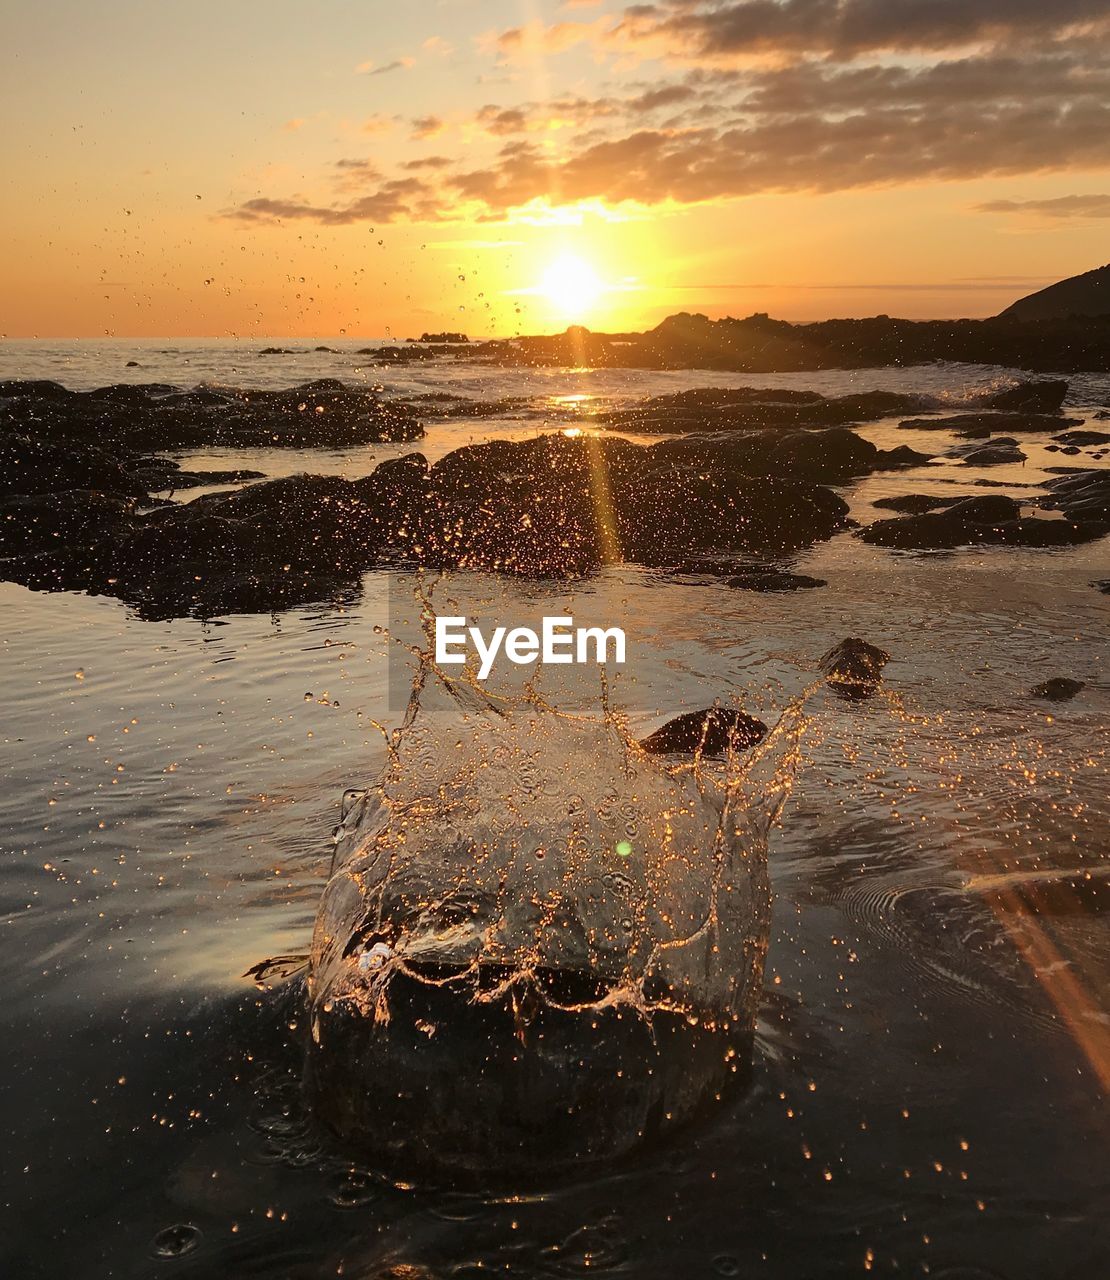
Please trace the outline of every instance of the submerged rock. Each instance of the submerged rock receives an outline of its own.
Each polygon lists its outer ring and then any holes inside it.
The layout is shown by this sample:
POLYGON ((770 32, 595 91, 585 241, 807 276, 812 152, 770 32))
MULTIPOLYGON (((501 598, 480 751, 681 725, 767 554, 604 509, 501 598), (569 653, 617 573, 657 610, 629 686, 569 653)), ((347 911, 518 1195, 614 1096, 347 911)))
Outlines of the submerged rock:
POLYGON ((755 566, 744 571, 728 580, 726 584, 729 588, 774 593, 819 588, 828 585, 826 580, 765 566, 755 566))
POLYGON ((857 637, 848 637, 823 654, 819 661, 819 666, 832 688, 843 696, 853 699, 860 699, 870 696, 877 688, 881 680, 882 670, 890 659, 890 653, 857 637))
POLYGON ((769 730, 765 723, 736 709, 716 706, 700 711, 685 713, 669 721, 639 742, 642 748, 651 754, 692 753, 699 751, 706 756, 722 756, 730 749, 741 751, 753 747, 763 740, 769 730))
POLYGON ((1078 694, 1085 686, 1085 682, 1065 677, 1053 677, 1033 687, 1030 691, 1030 696, 1053 701, 1064 701, 1069 700, 1078 694))

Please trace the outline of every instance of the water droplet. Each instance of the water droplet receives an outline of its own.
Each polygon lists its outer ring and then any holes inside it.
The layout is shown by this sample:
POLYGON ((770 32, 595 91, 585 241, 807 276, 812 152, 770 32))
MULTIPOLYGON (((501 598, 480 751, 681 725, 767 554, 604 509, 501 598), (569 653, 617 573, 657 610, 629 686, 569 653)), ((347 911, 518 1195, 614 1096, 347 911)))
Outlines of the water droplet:
POLYGON ((154 1256, 167 1259, 181 1257, 193 1251, 199 1244, 202 1234, 196 1226, 182 1223, 170 1226, 157 1234, 152 1243, 152 1249, 154 1256))

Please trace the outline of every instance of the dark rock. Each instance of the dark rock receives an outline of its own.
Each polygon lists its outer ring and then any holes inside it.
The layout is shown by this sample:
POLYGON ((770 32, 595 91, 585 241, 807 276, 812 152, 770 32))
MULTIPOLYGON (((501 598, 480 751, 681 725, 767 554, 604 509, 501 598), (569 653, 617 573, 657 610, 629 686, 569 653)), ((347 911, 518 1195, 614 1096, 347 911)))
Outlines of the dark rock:
MULTIPOLYGON (((195 472, 176 470, 166 477, 168 482, 163 486, 167 489, 175 490, 211 486, 242 484, 266 478, 264 473, 248 469, 234 469, 230 470, 199 471, 195 472)), ((150 487, 154 489, 160 486, 152 483, 150 487)))
POLYGON ((1064 379, 1024 381, 1014 387, 988 395, 982 401, 983 406, 992 409, 1030 413, 1055 413, 1060 410, 1068 390, 1068 383, 1064 379))
POLYGON ((597 419, 620 431, 656 434, 685 434, 727 430, 793 427, 830 427, 875 420, 928 407, 923 397, 877 390, 840 397, 826 397, 813 391, 747 388, 702 388, 648 399, 635 407, 602 413, 597 419))
POLYGON ((700 551, 787 552, 828 537, 846 524, 847 506, 833 491, 792 477, 753 476, 735 466, 741 457, 722 443, 702 457, 644 448, 621 438, 552 434, 520 442, 494 441, 457 450, 431 468, 427 515, 420 536, 430 563, 545 576, 584 573, 607 561, 623 559, 655 564, 666 563, 676 555, 700 551))
POLYGON ((1020 516, 1020 503, 1011 497, 1000 495, 985 495, 964 498, 958 500, 946 510, 945 516, 954 520, 964 520, 982 524, 995 524, 1015 520, 1020 516))
POLYGON ((1030 691, 1030 696, 1053 701, 1064 701, 1069 700, 1078 694, 1085 686, 1085 682, 1065 677, 1053 677, 1033 687, 1030 691))
POLYGON ((135 368, 140 367, 138 361, 131 360, 127 361, 125 367, 130 368, 135 368))
POLYGON ((832 688, 843 696, 854 699, 867 697, 876 690, 881 680, 882 670, 890 659, 889 653, 857 637, 848 637, 825 653, 819 660, 819 666, 832 688))
POLYGON ((942 417, 909 419, 899 423, 900 430, 951 431, 960 435, 977 436, 999 432, 1055 432, 1062 426, 1080 426, 1083 420, 1039 413, 987 412, 983 413, 967 413, 942 417))
POLYGON ((730 579, 726 584, 729 588, 768 592, 783 592, 827 586, 826 580, 768 567, 756 566, 730 579))
POLYGON ((650 447, 653 457, 677 463, 722 469, 733 468, 749 475, 794 476, 826 483, 836 483, 877 470, 898 469, 927 462, 929 457, 904 447, 889 451, 879 450, 869 441, 846 428, 832 428, 826 430, 721 432, 664 440, 650 447))
POLYGON ((1110 433, 1088 429, 1066 431, 1052 438, 1062 444, 1084 446, 1110 443, 1110 433))
POLYGON ((950 506, 961 499, 957 497, 947 497, 919 494, 910 494, 875 500, 872 504, 875 508, 889 509, 905 514, 919 514, 950 506))
MULTIPOLYGON (((1033 517, 997 518, 1006 511, 1014 511, 1017 507, 981 507, 969 505, 980 501, 992 503, 998 500, 994 496, 957 503, 948 510, 896 519, 882 520, 860 531, 859 536, 869 544, 908 549, 949 549, 964 546, 984 545, 1046 547, 1075 545, 1100 537, 1106 530, 1106 525, 1033 517)), ((1012 503, 1012 499, 1001 498, 1001 502, 1012 503)))
POLYGON ((137 508, 136 500, 129 497, 86 490, 18 495, 0 498, 0 558, 33 555, 63 549, 88 548, 108 539, 123 536, 137 508))
POLYGON ((1110 594, 1110 579, 1105 579, 1101 580, 1096 580, 1092 581, 1091 585, 1097 588, 1102 594, 1110 594))
POLYGON ((999 442, 989 446, 976 448, 963 454, 965 465, 973 466, 1008 465, 1023 463, 1028 457, 1014 444, 1006 444, 999 442))
POLYGON ((146 486, 118 461, 103 450, 89 445, 35 438, 25 435, 5 432, 0 425, 0 494, 39 494, 79 489, 91 489, 134 496, 145 492, 146 486))
POLYGON ((0 426, 34 435, 38 439, 70 440, 96 447, 147 451, 216 446, 275 447, 343 447, 359 444, 414 440, 423 435, 423 428, 408 409, 390 404, 373 391, 346 387, 336 379, 323 379, 284 391, 185 391, 163 384, 122 384, 85 392, 70 392, 51 383, 5 383, 0 401, 0 426))
POLYGON ((731 748, 741 752, 755 746, 766 736, 769 727, 760 720, 732 708, 715 707, 683 714, 669 721, 640 742, 640 747, 652 754, 693 753, 699 750, 707 756, 723 756, 731 748))
POLYGON ((1110 522, 1110 470, 1089 468, 1071 471, 1047 482, 1045 488, 1049 490, 1049 496, 1040 499, 1039 506, 1062 511, 1069 520, 1080 521, 1110 522))

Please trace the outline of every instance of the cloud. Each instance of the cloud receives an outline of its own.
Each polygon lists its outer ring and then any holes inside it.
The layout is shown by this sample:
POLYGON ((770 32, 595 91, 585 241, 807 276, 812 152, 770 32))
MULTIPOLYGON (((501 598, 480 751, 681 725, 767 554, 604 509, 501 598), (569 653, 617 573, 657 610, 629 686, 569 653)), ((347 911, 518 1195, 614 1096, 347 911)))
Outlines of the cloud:
POLYGON ((894 67, 842 69, 821 64, 764 72, 748 80, 741 100, 723 103, 713 124, 682 128, 642 128, 582 145, 555 159, 523 140, 506 145, 490 164, 448 178, 461 199, 479 202, 490 212, 503 212, 536 199, 685 204, 771 192, 823 192, 925 180, 948 180, 1110 165, 1110 69, 1081 65, 1074 59, 1052 56, 1019 64, 993 58, 971 59, 914 70, 894 67))
MULTIPOLYGON (((755 31, 775 32, 778 49, 800 49, 801 32, 818 54, 724 66, 707 59, 671 76, 612 84, 597 98, 558 92, 543 101, 484 105, 467 121, 451 116, 467 143, 457 151, 399 161, 393 178, 336 165, 320 189, 334 193, 337 171, 352 200, 338 206, 325 197, 249 201, 232 215, 251 223, 285 216, 336 225, 361 218, 495 221, 562 207, 683 206, 771 193, 824 192, 1110 167, 1110 51, 1104 42, 1060 34, 1110 14, 1110 0, 896 0, 750 0, 743 4, 707 4, 699 0, 667 0, 623 10, 622 25, 729 18, 728 40, 754 49, 755 31), (927 42, 975 37, 983 46, 953 57, 857 59, 857 51, 891 44, 893 29, 907 52, 927 42), (405 187, 419 173, 419 191, 405 187)), ((1105 196, 1071 196, 1056 202, 997 202, 983 211, 1057 218, 1105 217, 1105 196)), ((414 139, 427 140, 449 131, 443 117, 430 114, 409 121, 414 139)), ((532 25, 502 35, 522 42, 548 27, 532 25)), ((670 37, 672 47, 695 48, 685 26, 670 37)), ((562 32, 553 42, 562 47, 574 32, 562 32)), ((556 25, 600 29, 597 23, 556 25)))
POLYGON ((478 40, 479 49, 495 53, 501 62, 515 62, 564 53, 582 43, 603 46, 619 24, 619 19, 611 15, 603 15, 592 22, 560 22, 546 25, 541 19, 535 19, 523 25, 500 32, 490 33, 478 40))
POLYGON ((603 39, 630 47, 643 46, 643 53, 720 62, 732 59, 816 55, 847 59, 881 51, 933 52, 1034 40, 1086 30, 1105 31, 1110 24, 1109 0, 799 0, 742 0, 730 4, 694 0, 665 0, 657 4, 640 4, 625 8, 619 26, 598 34, 603 39))
POLYGON ((402 57, 379 66, 370 61, 364 61, 355 68, 356 73, 373 76, 378 76, 390 73, 397 70, 408 69, 412 68, 414 64, 414 59, 410 57, 402 57))
POLYGON ((440 117, 433 115, 414 118, 411 121, 413 139, 422 140, 436 136, 444 130, 444 122, 440 117))
POLYGON ((1061 197, 1023 201, 997 200, 981 203, 973 207, 976 212, 1024 215, 1053 220, 1110 218, 1110 194, 1074 194, 1061 197))
POLYGON ((344 205, 323 206, 297 199, 273 199, 261 197, 249 200, 223 216, 245 224, 275 224, 285 221, 303 220, 327 226, 340 226, 363 222, 386 223, 405 218, 412 220, 436 220, 435 208, 427 202, 428 189, 424 182, 415 178, 393 179, 376 190, 344 205))
POLYGON ((410 171, 415 170, 442 169, 451 167, 454 162, 449 157, 437 155, 417 158, 402 163, 401 168, 410 171))

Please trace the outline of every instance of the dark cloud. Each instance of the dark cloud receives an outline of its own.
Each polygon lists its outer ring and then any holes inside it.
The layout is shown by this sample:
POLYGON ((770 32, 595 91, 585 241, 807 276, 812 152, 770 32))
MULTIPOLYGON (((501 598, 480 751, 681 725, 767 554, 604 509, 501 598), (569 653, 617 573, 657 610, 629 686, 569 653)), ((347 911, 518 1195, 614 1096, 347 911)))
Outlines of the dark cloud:
POLYGON ((476 113, 476 120, 485 130, 496 135, 502 135, 523 132, 529 127, 529 111, 525 108, 502 108, 494 104, 487 104, 476 113))
POLYGON ((1007 200, 998 200, 981 203, 975 206, 976 212, 991 213, 1016 214, 1056 220, 1071 219, 1110 218, 1110 194, 1074 194, 1056 198, 1021 201, 1007 200))
POLYGON ((439 155, 416 158, 402 163, 401 168, 408 171, 423 170, 435 170, 449 168, 455 163, 451 158, 439 155))
POLYGON ((965 179, 1110 164, 1110 71, 1058 56, 1031 60, 1019 65, 994 58, 972 59, 913 70, 885 67, 856 70, 816 63, 752 76, 741 99, 722 105, 718 120, 708 127, 639 129, 580 147, 555 161, 524 141, 503 148, 491 165, 445 178, 462 198, 481 202, 496 213, 544 196, 553 202, 583 200, 691 203, 768 192, 840 190, 923 180, 965 179))
POLYGON ((1044 38, 1093 26, 1103 30, 1110 20, 1109 0, 742 0, 738 3, 706 3, 702 0, 666 0, 659 4, 626 7, 621 24, 604 38, 633 44, 646 42, 667 53, 707 58, 825 54, 844 59, 879 51, 925 52, 1044 38))
MULTIPOLYGON (((686 205, 764 193, 827 192, 916 182, 976 179, 1110 166, 1110 48, 1105 41, 1065 33, 1107 19, 1110 0, 755 0, 713 5, 699 0, 666 0, 624 10, 622 31, 663 33, 667 48, 710 51, 714 56, 667 79, 630 83, 594 98, 565 94, 513 105, 487 104, 472 118, 488 136, 468 132, 465 150, 401 162, 399 179, 382 178, 367 160, 338 161, 329 178, 335 199, 250 200, 232 215, 250 223, 291 217, 329 224, 406 219, 497 221, 512 209, 542 199, 554 205, 582 200, 686 205), (745 65, 715 62, 718 51, 790 54, 745 65), (916 51, 971 41, 976 47, 962 56, 922 58, 916 51), (909 56, 861 60, 860 53, 901 49, 909 56)), ((1059 219, 1107 216, 1108 196, 1066 196, 1057 201, 995 202, 984 210, 1059 219)), ((446 131, 442 118, 431 114, 410 121, 414 139, 429 139, 446 131)))
POLYGON ((387 223, 404 218, 414 220, 435 220, 435 209, 427 200, 429 190, 425 183, 415 177, 389 181, 374 192, 364 195, 345 205, 322 206, 296 199, 254 198, 225 215, 237 221, 254 224, 270 224, 288 220, 302 220, 330 226, 347 225, 360 222, 387 223))
POLYGON ((440 117, 433 115, 422 116, 411 120, 413 138, 421 140, 435 136, 443 130, 444 124, 440 117))

